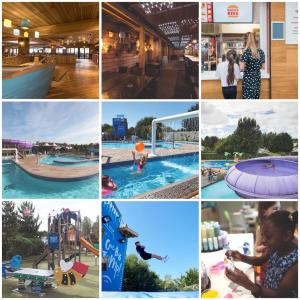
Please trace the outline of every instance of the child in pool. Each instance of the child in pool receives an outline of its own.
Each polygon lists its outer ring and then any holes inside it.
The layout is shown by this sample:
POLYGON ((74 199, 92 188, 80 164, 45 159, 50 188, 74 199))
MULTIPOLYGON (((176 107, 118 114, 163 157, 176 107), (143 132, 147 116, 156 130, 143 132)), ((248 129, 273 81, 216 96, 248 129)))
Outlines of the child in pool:
POLYGON ((106 175, 102 175, 102 195, 105 195, 110 193, 116 190, 117 190, 117 186, 110 177, 106 175))
POLYGON ((141 173, 145 166, 147 162, 148 156, 148 152, 147 154, 142 156, 140 159, 136 159, 135 152, 136 151, 132 151, 133 158, 135 165, 136 163, 137 168, 137 172, 140 173, 141 173))
POLYGON ((166 262, 167 258, 167 256, 163 257, 155 254, 149 253, 145 251, 145 246, 141 245, 141 244, 138 240, 136 243, 135 241, 136 250, 139 254, 142 259, 144 260, 148 260, 154 258, 161 261, 166 262))
POLYGON ((250 291, 256 297, 269 298, 287 298, 298 297, 298 247, 293 241, 297 218, 296 219, 297 212, 293 213, 286 211, 276 211, 263 221, 261 231, 263 243, 266 247, 266 250, 262 256, 258 257, 252 257, 244 255, 236 251, 227 250, 226 256, 231 257, 236 261, 241 261, 255 266, 259 266, 266 262, 268 262, 265 280, 261 286, 252 282, 243 272, 236 268, 233 271, 226 269, 225 274, 228 278, 237 284, 242 286, 250 291))

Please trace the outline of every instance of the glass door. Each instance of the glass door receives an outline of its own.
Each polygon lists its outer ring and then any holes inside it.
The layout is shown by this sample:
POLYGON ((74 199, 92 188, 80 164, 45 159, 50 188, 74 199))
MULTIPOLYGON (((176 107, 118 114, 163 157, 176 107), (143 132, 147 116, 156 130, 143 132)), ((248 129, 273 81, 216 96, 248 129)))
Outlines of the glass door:
POLYGON ((89 57, 89 48, 80 48, 79 57, 81 59, 88 59, 89 57))

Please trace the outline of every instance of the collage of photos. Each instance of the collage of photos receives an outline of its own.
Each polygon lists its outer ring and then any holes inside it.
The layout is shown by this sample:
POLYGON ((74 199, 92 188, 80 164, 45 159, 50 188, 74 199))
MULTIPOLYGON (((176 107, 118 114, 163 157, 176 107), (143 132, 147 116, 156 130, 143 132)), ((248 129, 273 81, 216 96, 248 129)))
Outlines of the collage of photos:
POLYGON ((98 299, 153 298, 157 299, 244 298, 298 298, 298 134, 299 130, 298 83, 298 1, 206 1, 177 0, 173 2, 78 0, 13 1, 1 0, 2 22, 2 99, 1 103, 2 161, 1 185, 2 193, 2 277, 1 286, 2 298, 71 298, 98 299))

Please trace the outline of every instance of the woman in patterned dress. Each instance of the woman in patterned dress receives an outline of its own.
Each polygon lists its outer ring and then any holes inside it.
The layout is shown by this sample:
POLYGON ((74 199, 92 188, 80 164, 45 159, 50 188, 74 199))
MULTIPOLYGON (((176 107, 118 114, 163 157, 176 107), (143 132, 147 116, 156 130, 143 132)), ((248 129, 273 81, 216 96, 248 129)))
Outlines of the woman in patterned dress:
POLYGON ((260 70, 264 68, 265 60, 265 55, 263 51, 259 48, 257 48, 254 33, 248 31, 246 34, 247 43, 246 41, 246 47, 243 54, 240 59, 240 67, 242 71, 244 70, 243 80, 242 85, 242 93, 243 99, 260 99, 261 79, 261 75, 260 70))

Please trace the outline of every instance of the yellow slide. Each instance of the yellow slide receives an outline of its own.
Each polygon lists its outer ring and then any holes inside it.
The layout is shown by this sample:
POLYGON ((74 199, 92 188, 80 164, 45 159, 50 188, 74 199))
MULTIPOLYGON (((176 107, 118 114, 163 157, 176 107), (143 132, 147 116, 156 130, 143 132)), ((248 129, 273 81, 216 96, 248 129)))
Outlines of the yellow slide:
POLYGON ((93 246, 92 244, 82 237, 80 239, 80 243, 91 252, 98 257, 99 257, 99 250, 94 247, 93 246))

